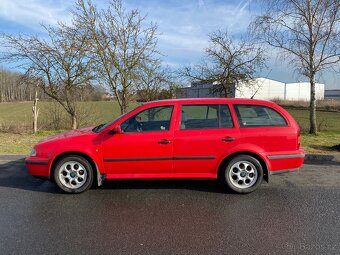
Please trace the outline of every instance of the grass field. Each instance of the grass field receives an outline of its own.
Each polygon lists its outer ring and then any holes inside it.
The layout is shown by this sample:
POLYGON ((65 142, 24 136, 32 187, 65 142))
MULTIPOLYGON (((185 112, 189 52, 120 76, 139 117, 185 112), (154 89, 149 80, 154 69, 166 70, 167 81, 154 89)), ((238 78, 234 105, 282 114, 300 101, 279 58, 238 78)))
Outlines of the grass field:
MULTIPOLYGON (((32 122, 32 102, 18 102, 14 103, 0 103, 0 131, 19 132, 28 132, 31 130, 32 122)), ((79 123, 80 127, 92 126, 112 120, 120 115, 120 111, 117 102, 113 101, 96 101, 92 102, 79 102, 78 112, 79 118, 79 123)), ((40 108, 38 122, 39 130, 45 130, 66 129, 70 128, 71 123, 70 118, 60 106, 59 104, 48 102, 38 102, 38 108, 40 108)), ((132 103, 129 109, 136 107, 138 103, 132 103)))
MULTIPOLYGON (((327 131, 336 132, 340 133, 340 112, 317 111, 317 121, 318 129, 320 132, 327 131)), ((296 109, 286 108, 286 109, 294 118, 298 123, 301 128, 302 132, 308 132, 309 128, 309 112, 308 110, 296 109)))
MULTIPOLYGON (((44 137, 57 132, 47 130, 64 130, 69 128, 70 122, 68 117, 63 110, 57 104, 49 102, 39 102, 40 113, 39 116, 39 127, 40 131, 35 135, 30 134, 32 117, 31 110, 32 102, 21 102, 19 103, 0 103, 0 153, 19 153, 25 154, 29 153, 33 145, 44 137)), ((305 134, 307 132, 309 124, 309 114, 308 110, 287 108, 299 124, 303 132, 302 137, 302 145, 305 150, 310 153, 340 153, 331 147, 340 144, 340 112, 317 111, 317 116, 319 129, 321 132, 318 136, 305 134)), ((112 120, 120 115, 119 107, 115 101, 101 101, 99 102, 79 102, 80 116, 80 127, 92 126, 112 120)), ((133 103, 130 108, 136 107, 139 104, 133 103)))

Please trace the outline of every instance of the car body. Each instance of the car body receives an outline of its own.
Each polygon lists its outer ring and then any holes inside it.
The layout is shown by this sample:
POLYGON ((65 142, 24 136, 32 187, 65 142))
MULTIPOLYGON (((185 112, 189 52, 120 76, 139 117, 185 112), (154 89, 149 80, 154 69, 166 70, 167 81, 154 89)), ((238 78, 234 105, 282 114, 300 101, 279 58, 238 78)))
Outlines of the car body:
POLYGON ((109 123, 92 128, 79 129, 48 137, 36 145, 31 155, 26 158, 26 166, 31 174, 38 177, 45 177, 55 181, 62 190, 72 193, 79 193, 87 189, 95 182, 100 186, 103 180, 120 179, 169 179, 178 178, 201 179, 213 179, 222 178, 231 189, 240 193, 248 193, 256 189, 263 179, 268 181, 271 174, 293 171, 301 167, 304 159, 304 152, 300 147, 300 128, 288 112, 272 102, 250 99, 201 98, 199 99, 184 99, 162 100, 145 103, 128 113, 109 123))

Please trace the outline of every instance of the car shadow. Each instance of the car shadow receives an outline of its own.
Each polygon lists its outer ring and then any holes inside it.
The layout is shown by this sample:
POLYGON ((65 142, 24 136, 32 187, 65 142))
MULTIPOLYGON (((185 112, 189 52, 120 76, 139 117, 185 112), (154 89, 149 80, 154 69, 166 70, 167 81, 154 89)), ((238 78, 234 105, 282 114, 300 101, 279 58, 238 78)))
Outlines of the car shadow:
MULTIPOLYGON (((154 190, 157 189, 166 189, 189 190, 216 193, 230 193, 223 184, 216 180, 168 180, 106 180, 101 187, 95 188, 101 190, 119 190, 142 189, 154 190)), ((54 183, 47 180, 36 178, 29 174, 25 166, 24 159, 14 159, 7 161, 0 161, 0 187, 5 187, 24 190, 57 194, 63 194, 54 183)))
POLYGON ((0 187, 5 187, 24 190, 41 192, 52 193, 60 193, 58 189, 54 184, 47 180, 35 178, 29 174, 25 166, 24 158, 19 159, 11 159, 7 161, 1 160, 0 165, 0 187))
POLYGON ((159 189, 160 190, 165 189, 163 190, 169 189, 176 190, 174 189, 181 190, 189 190, 205 192, 218 193, 228 193, 232 194, 222 183, 216 180, 200 180, 182 179, 180 180, 167 179, 163 180, 113 180, 105 181, 99 189, 103 189, 104 190, 108 189, 117 190, 138 189, 155 190, 159 189))
POLYGON ((331 152, 335 153, 333 152, 339 152, 340 150, 340 144, 332 146, 322 145, 312 145, 310 146, 311 148, 323 151, 331 152))

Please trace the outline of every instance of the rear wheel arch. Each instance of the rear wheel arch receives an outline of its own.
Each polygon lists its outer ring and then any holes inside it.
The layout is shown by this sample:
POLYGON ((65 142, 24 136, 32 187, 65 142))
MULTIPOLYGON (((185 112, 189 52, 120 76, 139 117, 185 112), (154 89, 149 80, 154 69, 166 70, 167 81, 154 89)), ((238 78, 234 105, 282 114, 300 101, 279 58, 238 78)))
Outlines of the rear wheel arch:
POLYGON ((220 179, 224 172, 224 169, 231 160, 237 156, 244 155, 252 156, 253 157, 259 161, 263 169, 263 179, 267 182, 269 182, 269 168, 265 160, 259 155, 253 152, 245 151, 237 151, 239 152, 235 152, 228 155, 223 159, 219 165, 217 174, 217 178, 220 179))
POLYGON ((51 181, 55 182, 54 177, 55 166, 56 166, 59 161, 65 157, 70 156, 78 156, 83 158, 87 160, 90 164, 92 168, 94 176, 95 183, 99 186, 101 186, 102 182, 102 177, 99 171, 99 169, 96 163, 90 156, 85 153, 76 151, 69 151, 61 153, 54 158, 51 165, 50 172, 50 177, 51 181))

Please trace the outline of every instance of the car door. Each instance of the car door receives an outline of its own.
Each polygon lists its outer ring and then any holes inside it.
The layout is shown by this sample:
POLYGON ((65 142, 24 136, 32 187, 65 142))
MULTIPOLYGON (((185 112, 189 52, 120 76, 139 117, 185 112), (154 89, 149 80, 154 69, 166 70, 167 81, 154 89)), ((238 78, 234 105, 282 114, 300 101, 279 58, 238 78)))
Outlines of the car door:
POLYGON ((121 123, 122 134, 113 135, 108 139, 102 143, 103 157, 103 162, 108 178, 155 178, 165 176, 171 174, 173 170, 172 160, 173 146, 173 119, 174 105, 166 105, 164 106, 157 106, 144 109, 121 123))
POLYGON ((223 153, 238 143, 239 132, 234 126, 228 104, 196 104, 194 105, 182 105, 180 111, 181 118, 178 127, 175 131, 174 138, 174 172, 183 176, 193 177, 212 178, 216 177, 216 170, 220 159, 223 153))

